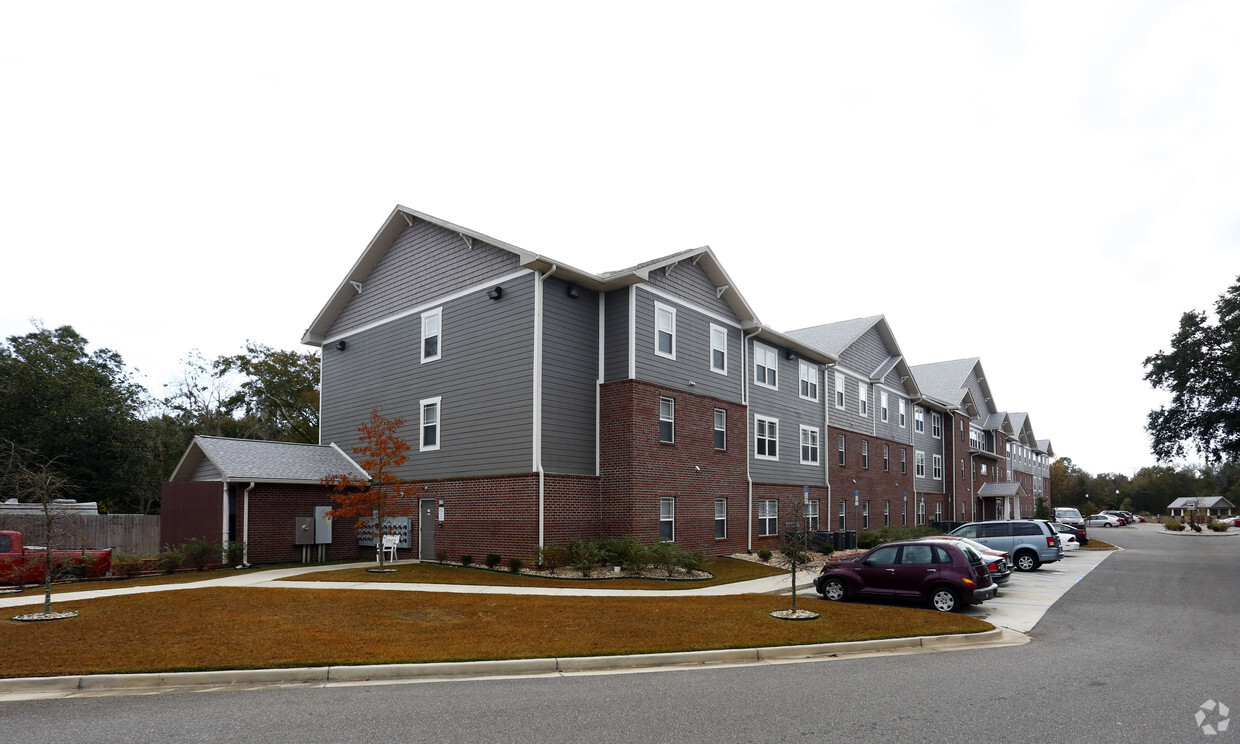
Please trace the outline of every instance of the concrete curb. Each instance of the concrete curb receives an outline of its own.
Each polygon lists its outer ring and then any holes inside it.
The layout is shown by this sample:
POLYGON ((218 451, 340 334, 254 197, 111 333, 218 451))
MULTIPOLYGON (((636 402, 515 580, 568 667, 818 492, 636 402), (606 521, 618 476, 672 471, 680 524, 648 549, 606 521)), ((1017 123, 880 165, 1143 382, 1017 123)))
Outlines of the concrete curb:
POLYGON ((65 697, 83 693, 159 691, 247 686, 304 685, 332 685, 498 676, 544 676, 640 669, 817 660, 856 655, 896 652, 943 651, 1022 644, 1030 641, 1028 635, 998 628, 983 633, 889 639, 780 647, 732 649, 653 654, 429 663, 167 673, 90 675, 0 679, 0 695, 11 699, 65 697))

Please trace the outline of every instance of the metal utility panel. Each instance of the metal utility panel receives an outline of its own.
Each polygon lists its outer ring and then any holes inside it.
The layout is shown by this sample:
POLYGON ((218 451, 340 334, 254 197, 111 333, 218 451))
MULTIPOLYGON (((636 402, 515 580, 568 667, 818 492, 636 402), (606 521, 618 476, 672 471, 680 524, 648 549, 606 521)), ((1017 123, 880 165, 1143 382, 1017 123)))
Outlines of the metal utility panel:
POLYGON ((314 544, 332 544, 332 521, 328 514, 332 508, 328 506, 315 506, 314 544))
POLYGON ((294 545, 309 545, 314 544, 315 530, 313 517, 295 517, 294 520, 294 545))

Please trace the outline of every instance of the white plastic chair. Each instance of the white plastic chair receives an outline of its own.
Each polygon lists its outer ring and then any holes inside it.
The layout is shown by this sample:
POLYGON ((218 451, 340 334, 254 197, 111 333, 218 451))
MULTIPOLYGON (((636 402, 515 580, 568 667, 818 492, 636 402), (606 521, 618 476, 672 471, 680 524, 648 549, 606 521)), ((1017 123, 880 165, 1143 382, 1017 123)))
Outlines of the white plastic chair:
POLYGON ((380 561, 380 551, 382 551, 384 560, 393 561, 397 560, 396 550, 401 538, 397 535, 381 535, 381 542, 377 544, 376 562, 380 561))

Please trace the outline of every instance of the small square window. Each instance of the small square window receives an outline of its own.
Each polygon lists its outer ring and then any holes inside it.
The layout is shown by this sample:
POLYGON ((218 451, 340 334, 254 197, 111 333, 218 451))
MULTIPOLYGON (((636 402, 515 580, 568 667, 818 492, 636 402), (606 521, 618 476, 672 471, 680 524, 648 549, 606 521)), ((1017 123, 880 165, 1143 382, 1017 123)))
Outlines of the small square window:
POLYGON ((759 536, 773 536, 778 534, 778 500, 759 500, 758 505, 759 536))
POLYGON ((800 429, 800 464, 815 465, 819 464, 819 430, 815 428, 802 426, 800 429))
POLYGON ((755 423, 754 431, 755 435, 754 451, 756 459, 778 460, 778 420, 771 418, 755 415, 754 419, 755 423))
POLYGON ((818 382, 819 378, 817 366, 800 360, 799 365, 800 386, 799 391, 800 398, 816 401, 818 400, 818 382))
POLYGON ((777 373, 778 355, 774 349, 755 342, 754 347, 754 380, 756 384, 777 389, 777 373))

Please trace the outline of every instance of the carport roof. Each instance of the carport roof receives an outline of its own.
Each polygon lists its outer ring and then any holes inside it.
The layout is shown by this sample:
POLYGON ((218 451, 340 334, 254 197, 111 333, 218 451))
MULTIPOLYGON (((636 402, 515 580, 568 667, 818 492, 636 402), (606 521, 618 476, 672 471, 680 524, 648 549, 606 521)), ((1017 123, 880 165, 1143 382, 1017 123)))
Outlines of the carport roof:
POLYGON ((1003 482, 997 483, 991 482, 987 482, 979 489, 978 494, 979 498, 994 497, 1001 497, 1022 496, 1026 493, 1022 485, 1018 482, 1003 482))
POLYGON ((369 475, 334 444, 322 445, 242 439, 208 436, 195 436, 171 476, 169 481, 221 480, 225 482, 318 483, 326 476, 347 473, 362 479, 369 479, 369 475), (219 478, 203 478, 199 473, 205 461, 218 473, 219 478))

